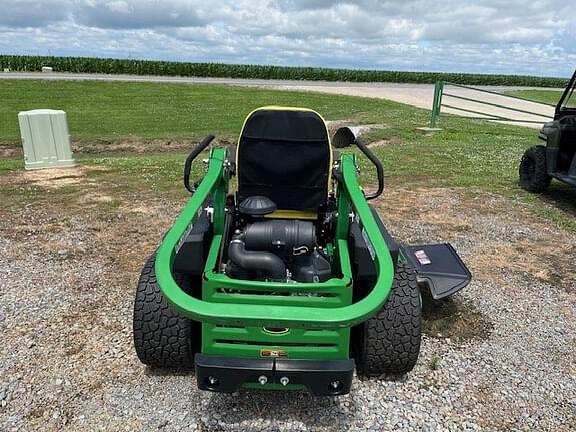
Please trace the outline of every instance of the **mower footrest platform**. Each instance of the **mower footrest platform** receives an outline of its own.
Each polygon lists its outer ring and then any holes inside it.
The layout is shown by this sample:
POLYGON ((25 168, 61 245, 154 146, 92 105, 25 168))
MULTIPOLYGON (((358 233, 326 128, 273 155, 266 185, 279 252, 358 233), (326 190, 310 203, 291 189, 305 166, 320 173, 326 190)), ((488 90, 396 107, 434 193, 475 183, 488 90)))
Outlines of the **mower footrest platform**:
POLYGON ((458 255, 454 248, 448 243, 443 244, 407 246, 403 247, 405 257, 415 271, 419 282, 428 284, 432 297, 437 300, 447 297, 457 292, 469 284, 471 280, 471 273, 458 255))
POLYGON ((305 386, 310 393, 317 396, 328 395, 341 395, 349 393, 355 366, 354 360, 350 359, 342 360, 306 360, 267 358, 259 359, 233 358, 195 354, 195 368, 198 387, 202 390, 207 390, 217 392, 235 392, 244 384, 259 384, 264 390, 268 384, 305 386))

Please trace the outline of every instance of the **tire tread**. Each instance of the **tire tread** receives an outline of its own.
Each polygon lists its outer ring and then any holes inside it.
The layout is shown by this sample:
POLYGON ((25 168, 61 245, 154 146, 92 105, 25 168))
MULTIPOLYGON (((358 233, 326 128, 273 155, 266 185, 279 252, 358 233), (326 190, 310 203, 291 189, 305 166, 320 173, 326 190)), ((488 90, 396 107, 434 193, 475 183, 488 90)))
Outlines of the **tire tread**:
MULTIPOLYGON (((163 296, 158 285, 154 268, 155 262, 155 256, 151 256, 147 261, 142 270, 138 283, 134 307, 133 326, 134 345, 139 359, 148 366, 160 368, 192 368, 199 334, 198 330, 199 324, 180 315, 166 300, 163 296)), ((174 274, 175 281, 186 291, 190 292, 190 279, 183 274, 174 274)))
POLYGON ((519 168, 519 177, 521 187, 527 191, 534 193, 540 193, 546 190, 550 184, 552 178, 547 174, 546 153, 546 147, 540 145, 529 148, 523 155, 519 168), (534 163, 534 174, 531 176, 528 175, 526 166, 530 160, 534 163))
POLYGON ((358 371, 368 376, 375 376, 383 374, 402 374, 411 371, 416 363, 419 355, 421 339, 421 300, 415 273, 406 263, 399 263, 397 268, 391 293, 387 301, 378 313, 363 324, 361 352, 358 364, 358 371))

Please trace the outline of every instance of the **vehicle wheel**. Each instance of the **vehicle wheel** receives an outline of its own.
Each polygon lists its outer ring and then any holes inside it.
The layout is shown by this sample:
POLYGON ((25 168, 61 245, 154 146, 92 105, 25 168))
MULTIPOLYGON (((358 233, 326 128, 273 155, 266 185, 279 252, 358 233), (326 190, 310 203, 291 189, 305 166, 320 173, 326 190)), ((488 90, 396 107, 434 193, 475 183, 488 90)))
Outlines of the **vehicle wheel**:
POLYGON ((551 181, 551 177, 548 175, 546 165, 546 148, 543 146, 535 146, 527 149, 522 158, 519 168, 519 175, 521 188, 533 193, 541 193, 548 187, 551 181))
MULTIPOLYGON (((200 323, 188 319, 179 314, 164 298, 157 283, 154 266, 155 262, 155 254, 146 261, 138 282, 134 307, 133 326, 134 345, 139 359, 145 364, 152 367, 165 368, 192 368, 194 364, 194 355, 199 349, 201 336, 200 323)), ((193 287, 191 278, 181 274, 175 274, 174 277, 176 281, 184 291, 191 293, 193 287)))
POLYGON ((415 274, 407 263, 398 263, 393 285, 389 298, 380 311, 374 316, 353 329, 352 341, 356 341, 356 346, 353 346, 353 355, 356 361, 358 372, 368 376, 376 376, 384 373, 391 374, 402 374, 411 371, 416 363, 419 355, 421 338, 421 321, 422 311, 421 298, 415 274))

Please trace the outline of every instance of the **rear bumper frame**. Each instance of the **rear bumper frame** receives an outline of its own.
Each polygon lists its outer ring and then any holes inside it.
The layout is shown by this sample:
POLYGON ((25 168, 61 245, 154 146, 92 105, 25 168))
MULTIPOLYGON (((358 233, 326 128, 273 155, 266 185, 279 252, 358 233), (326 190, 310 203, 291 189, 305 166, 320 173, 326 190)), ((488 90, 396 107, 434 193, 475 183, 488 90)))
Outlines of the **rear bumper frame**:
POLYGON ((348 394, 350 391, 355 363, 353 359, 335 360, 308 360, 273 358, 263 358, 259 359, 210 356, 203 354, 195 354, 195 366, 197 382, 199 389, 208 391, 229 393, 236 391, 245 384, 260 386, 264 389, 270 388, 272 383, 275 388, 282 387, 282 381, 293 386, 303 386, 312 394, 316 396, 334 396, 348 394), (261 377, 265 377, 265 384, 260 384, 261 377))

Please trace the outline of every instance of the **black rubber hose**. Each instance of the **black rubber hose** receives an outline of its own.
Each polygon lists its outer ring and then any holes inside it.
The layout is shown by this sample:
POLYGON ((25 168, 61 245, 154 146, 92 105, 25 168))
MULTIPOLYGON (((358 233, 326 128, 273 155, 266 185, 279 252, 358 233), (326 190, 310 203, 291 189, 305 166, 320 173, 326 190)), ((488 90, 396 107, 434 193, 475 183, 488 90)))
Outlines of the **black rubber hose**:
POLYGON ((376 167, 378 182, 378 188, 376 192, 369 194, 365 195, 366 200, 371 200, 381 195, 384 189, 384 174, 383 167, 380 161, 374 154, 366 145, 360 138, 356 138, 356 144, 358 147, 375 166, 376 167))
POLYGON ((184 169, 184 186, 190 193, 194 193, 194 188, 190 184, 190 175, 192 163, 197 156, 210 144, 215 137, 214 135, 208 135, 194 148, 187 158, 185 162, 184 169))
POLYGON ((263 273, 272 280, 284 280, 286 277, 286 267, 281 258, 269 252, 261 251, 246 251, 244 242, 238 239, 234 239, 229 243, 228 254, 230 260, 240 267, 246 270, 259 271, 263 273))

